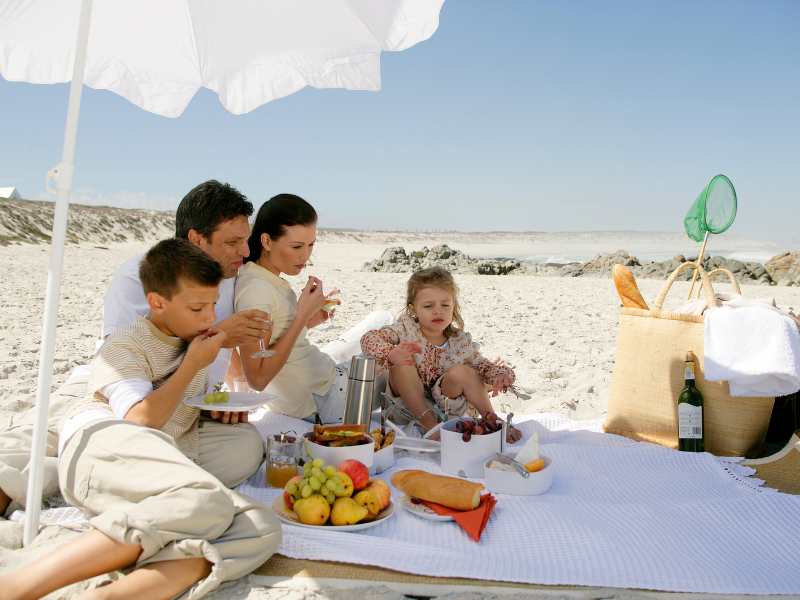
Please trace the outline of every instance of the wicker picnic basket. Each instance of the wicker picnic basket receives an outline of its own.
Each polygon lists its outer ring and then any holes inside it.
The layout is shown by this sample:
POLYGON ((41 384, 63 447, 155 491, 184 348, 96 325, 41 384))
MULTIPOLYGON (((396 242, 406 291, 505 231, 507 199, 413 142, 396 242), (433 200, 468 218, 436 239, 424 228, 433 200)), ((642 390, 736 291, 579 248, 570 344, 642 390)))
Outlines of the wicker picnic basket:
POLYGON ((649 310, 623 307, 621 311, 617 348, 605 431, 677 449, 677 398, 684 384, 684 362, 687 351, 693 351, 698 360, 696 383, 704 398, 704 429, 706 450, 717 455, 741 456, 762 442, 767 430, 775 398, 755 398, 731 397, 728 382, 709 382, 704 379, 704 317, 671 312, 662 308, 671 287, 681 272, 689 268, 698 268, 702 289, 709 306, 719 305, 709 277, 718 272, 728 275, 736 293, 742 293, 732 273, 720 268, 707 274, 701 266, 693 262, 684 262, 672 273, 649 310))

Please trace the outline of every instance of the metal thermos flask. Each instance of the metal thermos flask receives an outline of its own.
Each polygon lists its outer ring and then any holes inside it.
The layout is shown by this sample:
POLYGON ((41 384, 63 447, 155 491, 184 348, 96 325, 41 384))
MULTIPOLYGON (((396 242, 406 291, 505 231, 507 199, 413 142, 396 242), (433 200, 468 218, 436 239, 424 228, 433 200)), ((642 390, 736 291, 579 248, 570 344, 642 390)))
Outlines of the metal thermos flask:
POLYGON ((361 354, 352 357, 348 377, 343 424, 364 424, 369 425, 371 417, 375 380, 375 358, 361 354))

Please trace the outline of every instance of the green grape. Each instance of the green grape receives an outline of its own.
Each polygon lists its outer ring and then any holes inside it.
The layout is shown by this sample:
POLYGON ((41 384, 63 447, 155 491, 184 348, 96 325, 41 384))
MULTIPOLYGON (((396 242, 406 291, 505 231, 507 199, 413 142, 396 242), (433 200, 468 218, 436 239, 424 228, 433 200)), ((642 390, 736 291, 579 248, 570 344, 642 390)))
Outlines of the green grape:
POLYGON ((324 472, 327 477, 330 478, 334 476, 336 472, 336 468, 331 465, 329 465, 324 468, 324 472))
POLYGON ((325 495, 326 500, 329 504, 333 504, 335 501, 336 497, 334 493, 330 491, 328 491, 325 495))
POLYGON ((319 458, 315 458, 312 462, 313 467, 319 468, 319 469, 323 468, 324 464, 323 460, 319 458))
POLYGON ((313 477, 312 477, 309 484, 312 489, 312 490, 317 491, 321 488, 321 484, 319 480, 317 478, 313 477))
POLYGON ((310 485, 304 485, 301 491, 302 498, 306 498, 310 496, 313 492, 313 491, 310 485))
POLYGON ((297 482, 289 482, 284 490, 291 495, 294 495, 297 490, 297 482))
POLYGON ((337 484, 334 491, 337 496, 339 496, 344 495, 345 491, 345 486, 342 484, 337 482, 337 484))
POLYGON ((336 483, 337 482, 332 479, 330 479, 325 482, 325 488, 331 492, 336 489, 336 483))
POLYGON ((311 476, 319 478, 321 474, 322 476, 322 470, 319 468, 315 466, 316 467, 313 467, 311 471, 311 476))

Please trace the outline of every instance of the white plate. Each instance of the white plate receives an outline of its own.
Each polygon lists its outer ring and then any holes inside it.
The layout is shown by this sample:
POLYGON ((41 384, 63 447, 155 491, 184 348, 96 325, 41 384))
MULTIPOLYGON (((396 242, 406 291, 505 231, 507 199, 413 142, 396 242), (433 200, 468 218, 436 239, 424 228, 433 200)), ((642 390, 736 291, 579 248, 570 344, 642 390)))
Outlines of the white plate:
POLYGON ((351 532, 369 528, 379 524, 387 520, 394 514, 395 508, 393 502, 379 514, 375 519, 354 524, 355 525, 313 525, 301 523, 295 513, 286 509, 283 500, 282 494, 272 502, 272 508, 278 518, 283 521, 289 524, 302 527, 317 528, 321 527, 331 531, 338 531, 351 532))
POLYGON ((412 452, 429 453, 435 453, 440 451, 441 445, 439 441, 427 439, 408 437, 401 437, 399 436, 395 438, 394 445, 396 449, 405 450, 412 452))
POLYGON ((444 522, 445 521, 454 521, 453 517, 449 515, 440 515, 427 506, 421 503, 414 503, 410 497, 405 495, 399 500, 402 507, 414 515, 427 520, 444 522))
POLYGON ((229 398, 227 403, 209 404, 202 402, 206 394, 198 395, 183 401, 186 405, 209 411, 232 412, 241 412, 254 410, 277 399, 276 395, 265 393, 228 392, 229 398))

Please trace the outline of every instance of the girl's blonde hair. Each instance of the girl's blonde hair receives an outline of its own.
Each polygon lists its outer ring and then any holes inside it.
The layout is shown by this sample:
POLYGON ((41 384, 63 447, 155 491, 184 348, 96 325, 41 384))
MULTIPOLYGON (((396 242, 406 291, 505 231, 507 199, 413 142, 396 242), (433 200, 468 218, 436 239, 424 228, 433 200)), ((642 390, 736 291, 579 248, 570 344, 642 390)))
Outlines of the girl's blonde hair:
POLYGON ((464 324, 458 300, 458 288, 451 273, 442 267, 433 267, 414 272, 407 282, 407 295, 405 312, 409 317, 416 318, 413 309, 413 304, 419 291, 424 288, 429 287, 439 288, 451 294, 453 298, 453 320, 444 331, 445 337, 450 337, 456 334, 458 330, 463 330, 464 324))

